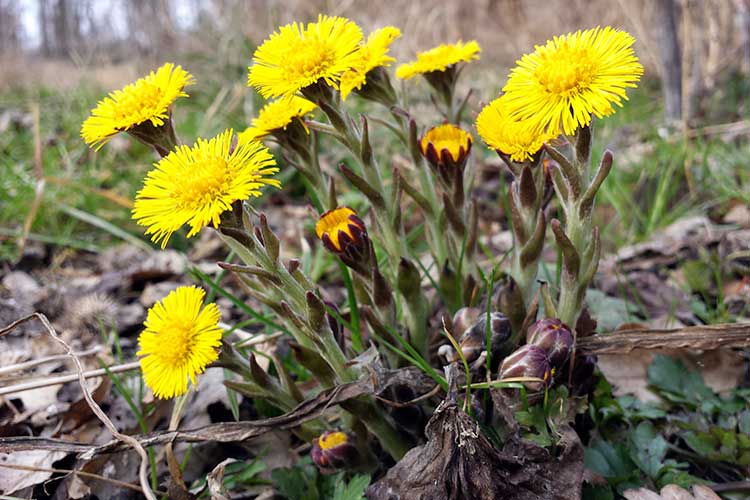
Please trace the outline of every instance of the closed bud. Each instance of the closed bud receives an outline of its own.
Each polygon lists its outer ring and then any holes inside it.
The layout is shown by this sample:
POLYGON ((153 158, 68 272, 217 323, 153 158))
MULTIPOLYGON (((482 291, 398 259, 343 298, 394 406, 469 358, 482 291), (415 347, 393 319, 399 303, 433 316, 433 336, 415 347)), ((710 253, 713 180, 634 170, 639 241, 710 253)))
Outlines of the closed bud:
POLYGON ((351 437, 346 433, 339 431, 327 431, 312 441, 311 457, 314 463, 322 470, 327 471, 331 471, 355 465, 358 458, 358 451, 351 437))
POLYGON ((574 341, 570 329, 557 318, 545 318, 537 321, 528 328, 527 333, 527 343, 535 345, 541 348, 546 352, 552 367, 559 370, 567 360, 570 354, 574 341))
POLYGON ((538 391, 542 389, 549 383, 551 375, 551 370, 549 361, 546 352, 541 348, 532 344, 527 344, 517 350, 504 359, 500 367, 499 376, 501 380, 512 378, 524 377, 537 378, 543 380, 540 382, 523 382, 527 389, 534 391, 538 391))
POLYGON ((477 322, 476 321, 481 312, 480 309, 472 307, 463 307, 456 312, 453 317, 453 331, 457 334, 462 334, 477 322))
POLYGON ((365 276, 369 276, 372 268, 372 259, 371 244, 367 234, 365 223, 356 214, 350 207, 338 207, 324 213, 316 224, 316 234, 328 250, 336 254, 348 267, 365 276))
POLYGON ((433 128, 426 132, 419 142, 420 151, 430 164, 438 173, 442 181, 448 186, 453 186, 463 177, 463 170, 469 155, 473 141, 472 137, 469 133, 454 125, 447 123, 433 128))

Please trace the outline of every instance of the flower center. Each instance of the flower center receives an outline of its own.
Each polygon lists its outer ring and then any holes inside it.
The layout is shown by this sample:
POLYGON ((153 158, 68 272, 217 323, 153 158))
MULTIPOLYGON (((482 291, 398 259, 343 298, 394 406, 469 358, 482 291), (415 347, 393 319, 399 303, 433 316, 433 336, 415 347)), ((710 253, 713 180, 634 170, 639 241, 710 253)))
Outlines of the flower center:
POLYGON ((325 43, 317 39, 306 39, 290 47, 284 57, 285 63, 284 68, 289 78, 297 78, 316 79, 323 73, 334 63, 334 54, 325 43))
POLYGON ((322 450, 328 450, 334 448, 338 446, 346 443, 348 438, 346 434, 342 432, 333 432, 320 436, 318 442, 319 445, 322 450))
POLYGON ((547 52, 542 55, 543 61, 536 70, 534 75, 540 84, 551 94, 566 94, 583 90, 590 85, 596 69, 595 60, 591 55, 588 48, 574 48, 564 42, 554 51, 547 52))
POLYGON ((129 90, 125 90, 122 95, 118 97, 115 115, 116 120, 126 122, 131 122, 137 124, 149 118, 159 106, 163 95, 162 89, 158 86, 146 81, 140 81, 135 84, 135 88, 129 90))
POLYGON ((172 366, 179 366, 186 362, 190 356, 193 347, 192 322, 175 320, 159 331, 159 341, 164 348, 158 352, 158 356, 161 357, 165 364, 172 366))
POLYGON ((177 202, 179 208, 192 209, 209 204, 220 198, 230 189, 230 178, 226 160, 219 157, 212 157, 198 160, 189 165, 188 169, 178 177, 174 179, 174 187, 172 195, 177 202))

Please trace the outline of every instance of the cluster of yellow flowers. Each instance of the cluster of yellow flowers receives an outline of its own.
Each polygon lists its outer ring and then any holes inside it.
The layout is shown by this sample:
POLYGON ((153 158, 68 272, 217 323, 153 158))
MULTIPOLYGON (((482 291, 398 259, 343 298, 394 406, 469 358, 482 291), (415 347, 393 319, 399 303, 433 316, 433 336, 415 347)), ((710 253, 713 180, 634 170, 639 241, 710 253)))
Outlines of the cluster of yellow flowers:
MULTIPOLYGON (((137 195, 132 216, 163 249, 172 234, 187 223, 189 238, 207 226, 219 227, 223 213, 233 210, 233 204, 261 194, 263 186, 281 187, 272 176, 279 171, 271 154, 259 141, 298 122, 317 109, 314 88, 339 93, 341 99, 364 91, 379 78, 377 73, 396 60, 389 55, 390 46, 402 33, 391 25, 374 31, 365 39, 359 26, 346 18, 321 15, 316 22, 283 25, 256 49, 248 74, 248 84, 270 101, 237 140, 230 129, 209 140, 198 139, 192 147, 168 143, 162 159, 155 164, 137 195)), ((628 33, 608 27, 585 30, 557 37, 519 60, 501 94, 477 115, 476 129, 487 145, 517 162, 531 161, 545 143, 561 134, 572 134, 596 117, 609 116, 626 96, 625 89, 635 86, 644 70, 632 50, 634 40, 628 33)), ((183 287, 172 293, 150 311, 140 340, 144 379, 158 397, 172 397, 187 391, 187 383, 216 359, 221 336, 218 308, 212 303, 202 308, 204 292, 194 287, 183 287)), ((180 67, 169 63, 136 82, 114 92, 100 102, 82 126, 81 135, 88 144, 98 149, 114 134, 125 131, 146 142, 161 128, 172 130, 170 106, 179 97, 186 97, 185 89, 194 78, 180 67)), ((475 40, 437 47, 417 55, 416 60, 397 67, 396 77, 407 80, 422 74, 434 87, 445 74, 455 74, 458 65, 478 59, 481 49, 475 40)), ((447 124, 430 132, 419 145, 424 155, 431 154, 446 164, 457 165, 472 147, 471 135, 455 126, 447 124)), ((365 229, 351 209, 336 209, 322 218, 315 232, 337 249, 365 229)))

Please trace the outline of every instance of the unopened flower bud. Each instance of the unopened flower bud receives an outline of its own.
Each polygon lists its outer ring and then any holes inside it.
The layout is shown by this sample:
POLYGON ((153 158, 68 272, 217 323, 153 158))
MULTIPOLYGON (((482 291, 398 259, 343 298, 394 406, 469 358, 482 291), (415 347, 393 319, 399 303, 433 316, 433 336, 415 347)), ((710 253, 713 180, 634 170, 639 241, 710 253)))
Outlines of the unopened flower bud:
POLYGON ((537 321, 528 328, 527 333, 527 343, 536 345, 541 348, 546 352, 552 367, 560 369, 568 359, 573 345, 573 337, 569 328, 558 319, 554 318, 545 318, 537 321))
POLYGON ((501 380, 512 378, 525 377, 542 379, 542 382, 523 382, 527 389, 534 391, 538 391, 548 384, 551 376, 550 364, 546 352, 541 348, 532 344, 528 344, 521 347, 504 359, 500 367, 499 376, 501 380))
POLYGON ((481 312, 480 309, 472 307, 464 307, 455 312, 453 319, 453 331, 456 334, 462 334, 472 326, 473 326, 481 312))
POLYGON ((353 442, 352 438, 346 433, 339 431, 327 431, 312 441, 311 457, 314 463, 322 470, 333 470, 352 466, 357 459, 358 455, 357 449, 353 442))
POLYGON ((334 253, 349 267, 361 274, 369 276, 372 265, 371 260, 372 255, 370 241, 368 237, 365 224, 350 207, 338 207, 324 213, 316 224, 316 234, 328 250, 334 253))
POLYGON ((433 128, 426 132, 419 142, 420 151, 432 167, 436 169, 442 180, 449 186, 454 185, 455 181, 463 176, 463 170, 470 152, 473 140, 470 134, 457 126, 447 123, 433 128))

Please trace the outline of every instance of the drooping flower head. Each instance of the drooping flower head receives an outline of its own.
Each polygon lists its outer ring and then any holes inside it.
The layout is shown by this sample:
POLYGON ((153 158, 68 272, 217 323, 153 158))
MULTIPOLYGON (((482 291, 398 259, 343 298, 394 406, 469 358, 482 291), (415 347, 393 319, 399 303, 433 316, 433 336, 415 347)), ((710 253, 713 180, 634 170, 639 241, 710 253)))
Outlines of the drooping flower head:
POLYGON ((167 399, 184 394, 188 388, 188 381, 195 385, 197 375, 203 372, 207 366, 218 358, 218 349, 221 343, 222 329, 218 325, 220 314, 219 308, 214 303, 203 305, 205 291, 194 286, 182 286, 171 292, 161 301, 156 303, 148 312, 144 330, 139 337, 139 352, 141 368, 146 385, 151 388, 157 398, 167 399))
POLYGON ((363 36, 359 27, 353 22, 345 18, 319 15, 318 21, 306 24, 293 23, 282 26, 257 48, 253 57, 253 65, 249 67, 248 85, 254 87, 266 98, 290 96, 320 81, 334 88, 338 88, 340 76, 356 64, 359 49, 363 36))
POLYGON ((479 54, 481 51, 479 44, 474 40, 464 43, 460 41, 454 44, 442 44, 427 51, 418 53, 416 60, 399 66, 396 71, 396 76, 401 79, 409 79, 419 75, 424 75, 435 72, 443 72, 455 65, 462 62, 468 62, 479 59, 479 54))
POLYGON ((304 125, 303 118, 317 108, 317 105, 306 99, 297 96, 293 96, 288 98, 281 98, 267 104, 260 111, 258 117, 254 118, 250 127, 238 135, 238 141, 241 143, 259 140, 278 131, 283 131, 296 122, 299 122, 306 129, 304 125))
POLYGON ((316 224, 315 230, 317 236, 328 250, 335 254, 348 266, 361 274, 368 275, 371 265, 371 245, 367 232, 366 226, 363 220, 359 218, 354 210, 348 207, 338 207, 324 213, 316 224))
POLYGON ((222 213, 230 209, 233 202, 259 196, 264 185, 280 186, 279 181, 268 177, 279 171, 273 157, 267 148, 255 141, 239 144, 234 150, 230 149, 234 131, 228 130, 209 140, 199 139, 192 147, 181 146, 155 164, 155 168, 147 174, 143 187, 137 194, 132 215, 139 225, 147 226, 146 235, 152 235, 152 240, 164 248, 172 234, 187 223, 191 228, 187 236, 192 237, 208 224, 218 227, 222 213))
POLYGON ((515 162, 531 161, 533 156, 542 148, 543 144, 555 138, 558 134, 535 128, 531 120, 519 121, 510 117, 507 111, 506 98, 504 96, 494 100, 482 109, 476 119, 476 125, 477 131, 487 145, 505 155, 515 162))
POLYGON ((172 63, 166 63, 156 71, 110 94, 98 103, 81 127, 81 135, 89 146, 98 149, 118 132, 129 131, 142 124, 148 124, 152 127, 162 127, 169 119, 171 104, 179 97, 187 97, 184 88, 193 82, 193 78, 188 72, 172 63))
POLYGON ((509 115, 515 119, 532 121, 535 128, 555 133, 559 130, 571 136, 577 128, 590 124, 593 115, 600 118, 614 113, 613 103, 622 107, 622 100, 627 98, 626 89, 635 87, 644 71, 633 50, 634 39, 629 33, 609 27, 597 28, 555 37, 542 46, 536 46, 534 52, 523 56, 512 71, 504 90, 509 115))
POLYGON ((388 55, 391 43, 401 36, 401 32, 398 28, 391 26, 387 26, 370 33, 366 43, 361 46, 358 53, 358 57, 354 65, 346 72, 341 77, 340 90, 342 98, 345 100, 352 91, 361 89, 364 85, 368 84, 368 73, 380 67, 389 66, 396 59, 388 55))

